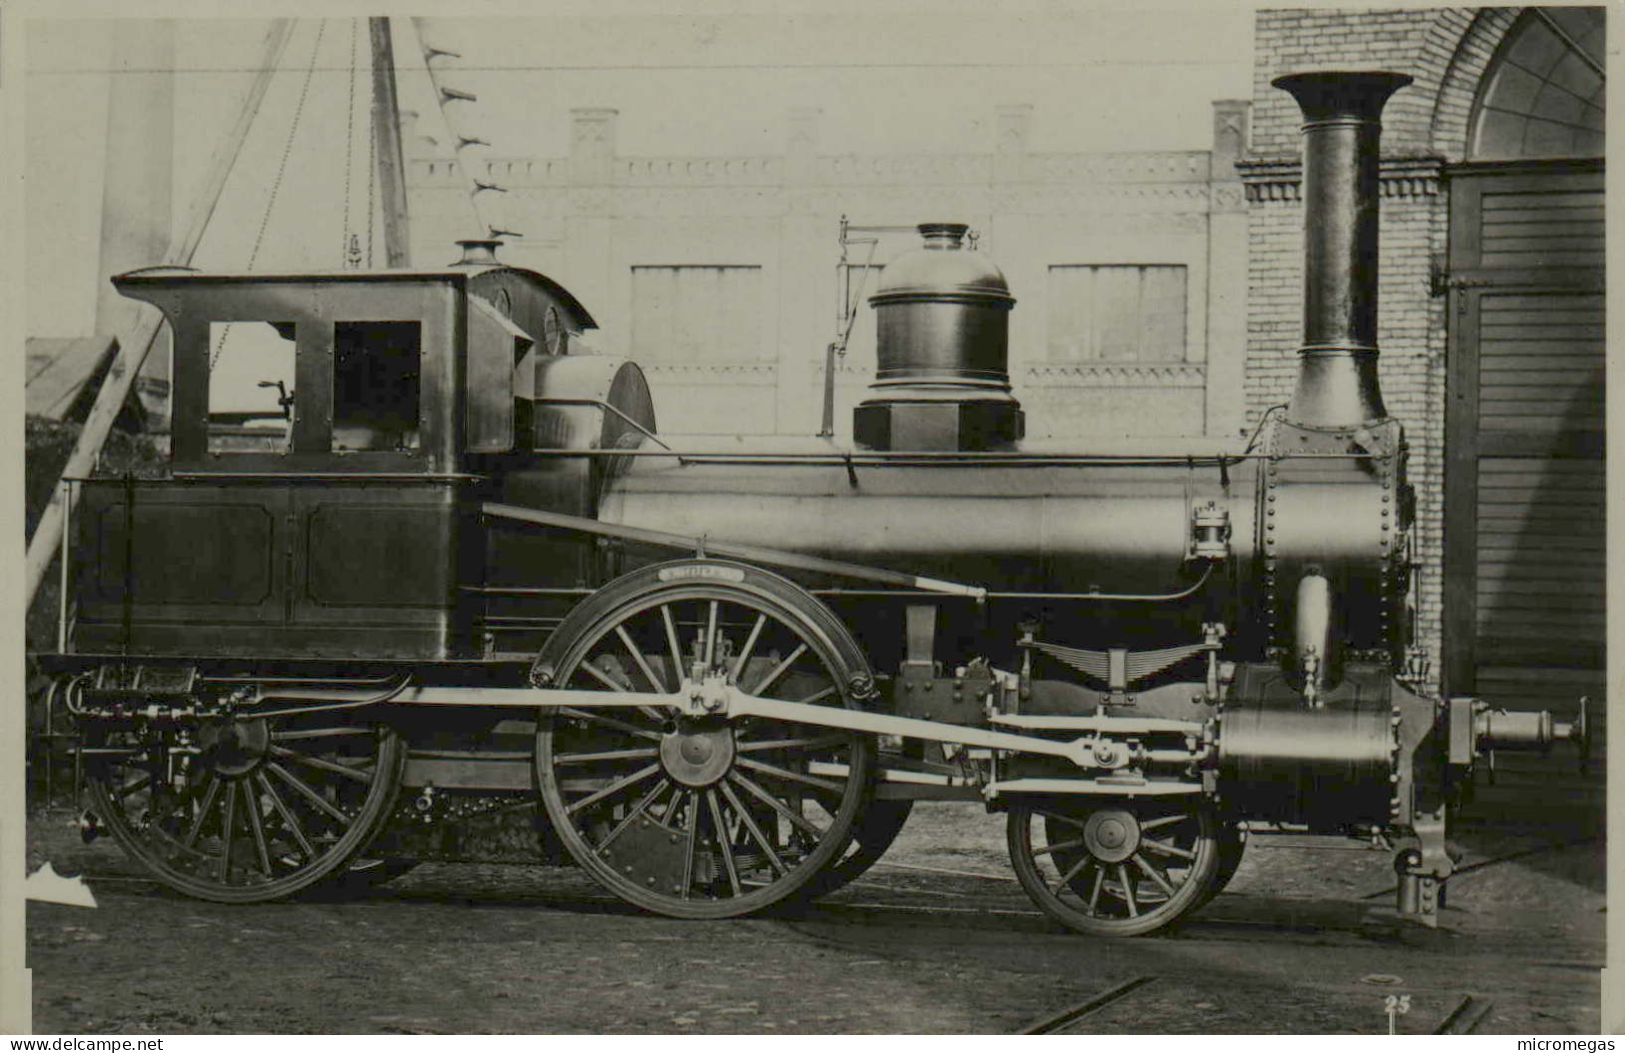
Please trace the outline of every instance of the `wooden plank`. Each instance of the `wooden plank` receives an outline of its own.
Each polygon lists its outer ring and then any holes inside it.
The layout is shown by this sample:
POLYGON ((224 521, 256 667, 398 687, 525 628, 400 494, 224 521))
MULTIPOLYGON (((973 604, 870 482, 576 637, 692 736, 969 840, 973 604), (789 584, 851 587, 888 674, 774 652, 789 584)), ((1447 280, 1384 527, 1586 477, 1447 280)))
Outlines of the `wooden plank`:
POLYGON ((1600 231, 1585 235, 1549 232, 1535 233, 1532 229, 1530 233, 1501 235, 1494 238, 1486 238, 1485 247, 1486 254, 1541 252, 1539 253, 1562 252, 1585 253, 1603 251, 1604 241, 1600 231))
POLYGON ((1493 432, 1479 437, 1479 450, 1487 456, 1507 456, 1602 457, 1604 450, 1604 436, 1601 428, 1588 430, 1539 434, 1502 431, 1493 432))
POLYGON ((1543 536, 1535 543, 1525 543, 1513 535, 1498 536, 1481 531, 1477 538, 1480 558, 1484 563, 1510 562, 1514 560, 1527 561, 1538 565, 1557 564, 1572 561, 1588 561, 1596 567, 1600 577, 1605 557, 1605 539, 1601 537, 1584 539, 1584 544, 1577 544, 1574 539, 1543 536))
MULTIPOLYGON (((1577 376, 1575 372, 1543 369, 1539 370, 1501 369, 1492 371, 1482 370, 1486 390, 1495 387, 1516 387, 1530 389, 1550 388, 1568 390, 1583 386, 1597 391, 1600 399, 1604 390, 1603 386, 1592 382, 1589 374, 1577 376)), ((1600 368, 1601 362, 1600 356, 1597 362, 1600 368)))
POLYGON ((1490 251, 1486 249, 1481 255, 1481 265, 1486 267, 1515 268, 1537 268, 1559 260, 1572 264, 1579 263, 1600 267, 1605 263, 1604 249, 1600 246, 1596 250, 1583 252, 1568 250, 1559 250, 1536 252, 1502 251, 1490 251))
POLYGON ((1589 561, 1576 561, 1565 565, 1533 564, 1520 560, 1508 563, 1480 562, 1478 569, 1478 581, 1479 591, 1505 583, 1520 582, 1543 587, 1555 593, 1565 592, 1567 586, 1598 581, 1602 571, 1600 567, 1588 565, 1589 561))
POLYGON ((1501 341, 1484 348, 1481 370, 1486 374, 1523 370, 1554 371, 1562 373, 1597 368, 1605 362, 1605 342, 1578 341, 1563 345, 1561 350, 1553 350, 1550 345, 1534 341, 1501 341))
POLYGON ((1486 563, 1525 560, 1539 564, 1586 560, 1593 561, 1600 575, 1606 550, 1606 537, 1600 533, 1586 537, 1543 535, 1533 542, 1525 542, 1520 534, 1496 533, 1487 529, 1479 531, 1477 537, 1480 560, 1486 563))
POLYGON ((1513 385, 1487 385, 1481 392, 1481 411, 1488 427, 1491 419, 1507 418, 1510 422, 1505 427, 1519 427, 1517 419, 1530 416, 1541 418, 1551 423, 1572 428, 1588 418, 1594 418, 1600 422, 1603 414, 1604 402, 1600 388, 1595 385, 1576 384, 1564 387, 1552 386, 1525 389, 1521 398, 1513 385))
POLYGON ((1569 341, 1595 341, 1605 336, 1602 325, 1590 323, 1555 323, 1548 320, 1526 319, 1522 315, 1509 315, 1495 321, 1481 320, 1480 331, 1485 342, 1492 345, 1505 340, 1542 341, 1548 346, 1565 344, 1569 341))
POLYGON ((1580 310, 1603 312, 1606 308, 1606 298, 1604 293, 1573 290, 1541 289, 1533 283, 1525 283, 1532 286, 1527 291, 1517 292, 1498 291, 1484 303, 1485 313, 1498 313, 1505 310, 1560 311, 1566 312, 1571 307, 1580 310))
MULTIPOLYGON (((1477 394, 1479 386, 1478 326, 1483 297, 1482 290, 1458 287, 1449 292, 1449 317, 1455 321, 1447 328, 1447 362, 1444 472, 1444 506, 1446 510, 1443 551, 1442 686, 1447 693, 1470 693, 1474 688, 1477 649, 1476 542, 1467 514, 1477 506, 1477 394)), ((1476 184, 1469 184, 1469 193, 1458 194, 1451 188, 1451 231, 1455 233, 1478 224, 1466 222, 1477 202, 1476 184)), ((1466 255, 1476 258, 1476 237, 1451 237, 1452 263, 1466 255)))
POLYGON ((1604 224, 1600 209, 1596 217, 1567 216, 1554 219, 1547 216, 1531 217, 1521 215, 1495 222, 1488 222, 1481 228, 1484 238, 1492 241, 1498 238, 1527 236, 1530 232, 1542 232, 1561 237, 1600 237, 1604 224))
POLYGON ((1487 217, 1497 213, 1514 212, 1533 215, 1577 209, 1603 209, 1604 195, 1601 190, 1584 190, 1555 193, 1539 189, 1527 191, 1483 193, 1481 205, 1483 214, 1487 217))

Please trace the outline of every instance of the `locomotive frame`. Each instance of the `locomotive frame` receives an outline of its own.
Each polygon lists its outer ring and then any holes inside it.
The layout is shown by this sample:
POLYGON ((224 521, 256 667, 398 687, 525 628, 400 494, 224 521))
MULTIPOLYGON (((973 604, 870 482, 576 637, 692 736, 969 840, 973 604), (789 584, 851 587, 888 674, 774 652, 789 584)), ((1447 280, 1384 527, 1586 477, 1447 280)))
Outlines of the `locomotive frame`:
POLYGON ((926 249, 882 278, 881 371, 855 422, 862 448, 766 443, 756 452, 674 451, 658 436, 648 389, 634 364, 580 352, 591 315, 544 275, 494 264, 491 242, 467 242, 464 265, 435 271, 225 276, 151 269, 115 279, 121 292, 161 307, 175 336, 173 471, 167 480, 72 479, 58 653, 41 658, 81 726, 93 813, 133 856, 178 890, 236 903, 394 875, 449 823, 541 807, 538 849, 571 858, 621 899, 679 917, 727 917, 838 888, 880 857, 917 800, 977 800, 1006 813, 1014 873, 1037 905, 1062 924, 1095 935, 1136 935, 1173 923, 1211 898, 1237 868, 1246 832, 1302 828, 1367 838, 1394 849, 1400 911, 1434 924, 1452 864, 1446 820, 1482 752, 1585 740, 1585 726, 1428 694, 1425 659, 1409 647, 1407 587, 1410 510, 1403 431, 1382 406, 1375 370, 1376 138, 1382 103, 1409 78, 1373 72, 1283 77, 1306 114, 1306 332, 1294 402, 1243 452, 1072 453, 1026 446, 1004 363, 1004 318, 1014 302, 997 271, 960 249, 954 224, 925 224, 926 249), (281 449, 234 450, 211 434, 208 405, 214 326, 266 322, 295 344, 295 387, 281 449), (1125 579, 1144 587, 1110 592, 1096 582, 1125 579))

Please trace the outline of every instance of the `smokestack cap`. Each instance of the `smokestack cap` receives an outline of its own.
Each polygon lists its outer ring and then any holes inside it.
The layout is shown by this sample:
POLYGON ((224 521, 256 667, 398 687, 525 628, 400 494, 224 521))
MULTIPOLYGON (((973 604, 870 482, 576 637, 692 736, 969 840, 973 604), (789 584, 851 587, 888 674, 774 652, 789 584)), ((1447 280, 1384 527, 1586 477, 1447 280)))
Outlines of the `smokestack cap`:
POLYGON ((492 239, 463 239, 455 242, 462 250, 461 258, 448 266, 465 267, 503 266, 496 256, 496 251, 504 242, 492 239))
POLYGON ((1329 70, 1296 73, 1280 76, 1271 81, 1272 86, 1290 93, 1298 103, 1305 117, 1305 126, 1328 120, 1379 121, 1382 109, 1392 94, 1414 81, 1408 74, 1385 71, 1343 71, 1329 70))

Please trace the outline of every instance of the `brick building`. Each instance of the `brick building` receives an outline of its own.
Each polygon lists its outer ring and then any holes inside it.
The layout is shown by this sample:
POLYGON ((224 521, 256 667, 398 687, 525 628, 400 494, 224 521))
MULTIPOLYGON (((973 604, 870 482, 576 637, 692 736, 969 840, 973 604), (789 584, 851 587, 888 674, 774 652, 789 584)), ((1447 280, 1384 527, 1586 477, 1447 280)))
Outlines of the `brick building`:
MULTIPOLYGON (((503 186, 502 217, 528 235, 503 247, 503 259, 554 275, 590 305, 601 327, 590 342, 639 361, 650 379, 663 432, 812 434, 820 425, 825 348, 839 330, 843 303, 857 306, 848 352, 837 366, 835 427, 842 436, 873 372, 874 316, 865 300, 885 262, 920 243, 914 224, 935 219, 967 222, 1007 275, 1018 303, 1011 320, 1012 377, 1035 439, 1158 435, 1234 439, 1242 426, 1245 271, 1228 263, 1246 255, 1247 223, 1235 165, 1244 142, 1247 102, 1214 102, 1212 150, 1050 153, 1030 149, 1031 104, 992 105, 984 116, 993 135, 961 153, 847 154, 821 151, 819 110, 798 105, 783 120, 784 148, 780 154, 712 157, 627 156, 617 152, 618 113, 606 108, 574 108, 568 156, 482 159, 474 178, 503 186)), ((413 258, 435 259, 468 230, 464 178, 450 154, 408 126, 413 258)))
POLYGON ((1257 16, 1251 148, 1240 169, 1248 200, 1249 242, 1246 395, 1249 421, 1290 395, 1301 310, 1301 205, 1297 107, 1268 81, 1281 73, 1306 69, 1377 68, 1406 72, 1416 79, 1386 107, 1383 134, 1380 312, 1381 377, 1387 406, 1408 428, 1419 515, 1420 632, 1451 692, 1480 692, 1515 706, 1548 705, 1563 719, 1581 693, 1602 698, 1604 644, 1603 321, 1603 9, 1599 7, 1262 11, 1257 16))

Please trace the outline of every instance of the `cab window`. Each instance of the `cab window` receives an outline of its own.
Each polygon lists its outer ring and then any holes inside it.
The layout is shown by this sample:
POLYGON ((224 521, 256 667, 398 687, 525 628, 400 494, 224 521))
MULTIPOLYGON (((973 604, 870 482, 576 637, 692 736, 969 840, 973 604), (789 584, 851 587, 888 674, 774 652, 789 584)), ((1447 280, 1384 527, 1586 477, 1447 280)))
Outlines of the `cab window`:
POLYGON ((295 325, 289 322, 212 322, 209 328, 207 450, 212 453, 251 452, 288 453, 295 405, 295 325))
POLYGON ((334 337, 331 450, 341 452, 364 451, 414 451, 420 448, 421 324, 416 321, 335 322, 334 337))

